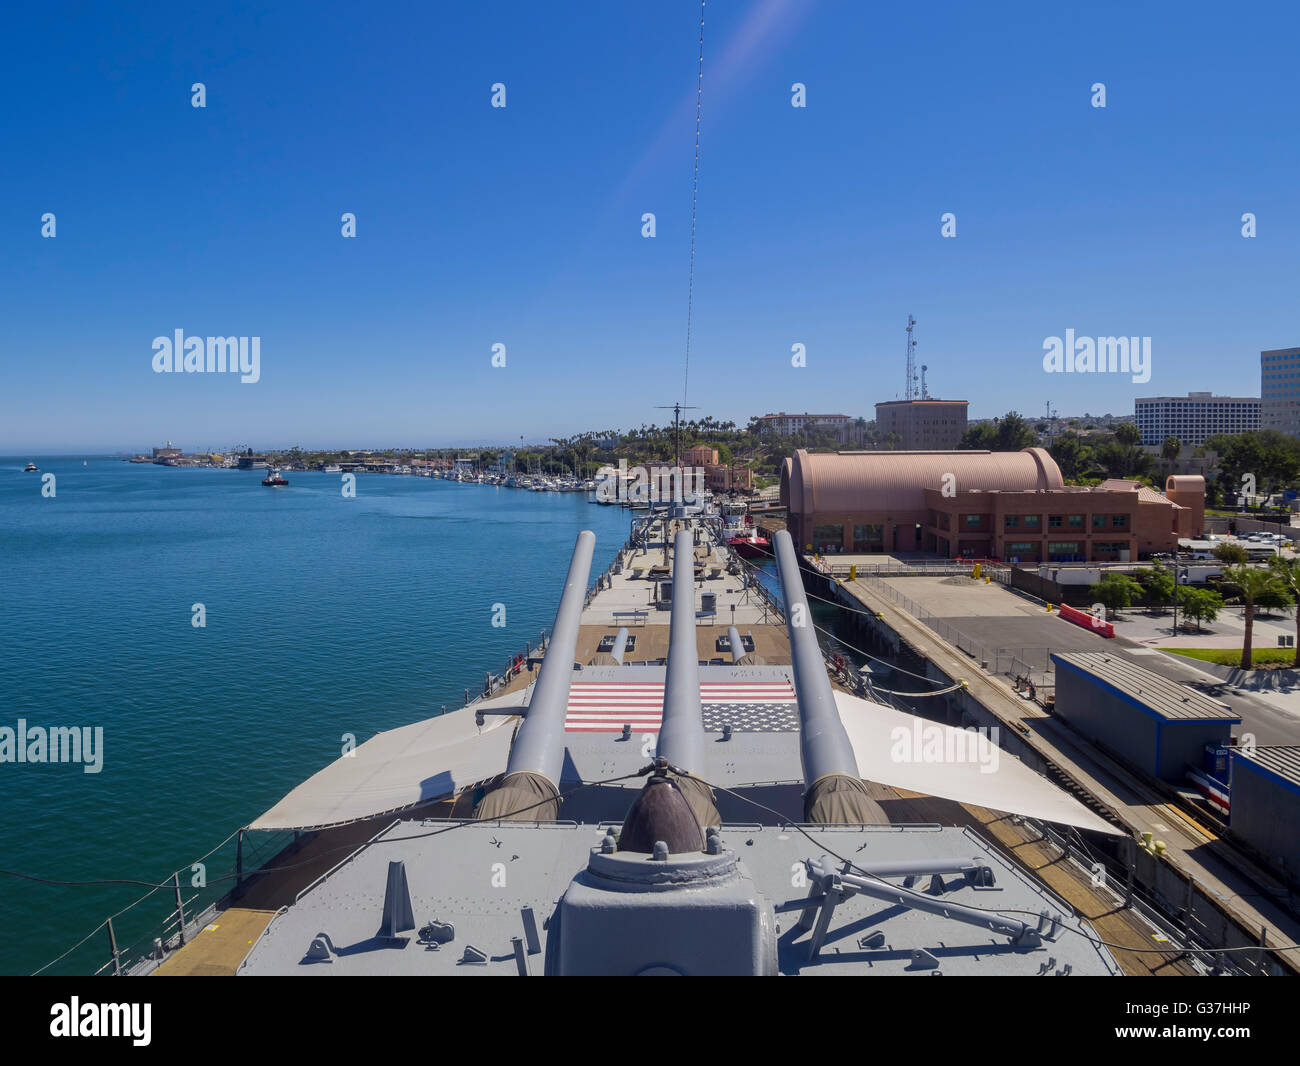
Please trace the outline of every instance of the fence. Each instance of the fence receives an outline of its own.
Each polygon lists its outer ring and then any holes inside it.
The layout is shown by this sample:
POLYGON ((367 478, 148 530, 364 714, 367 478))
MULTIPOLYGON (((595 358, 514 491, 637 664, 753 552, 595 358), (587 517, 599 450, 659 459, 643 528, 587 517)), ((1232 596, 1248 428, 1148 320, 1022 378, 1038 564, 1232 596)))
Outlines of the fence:
POLYGON ((859 574, 859 580, 864 580, 873 592, 889 600, 910 616, 927 627, 948 644, 969 657, 990 673, 1020 679, 1034 686, 1036 699, 1041 703, 1054 693, 1054 667, 1050 659, 1051 646, 996 647, 988 646, 929 611, 887 583, 882 576, 859 574))
MULTIPOLYGON (((1202 949, 1194 954, 1212 973, 1227 973, 1242 976, 1266 976, 1275 972, 1275 965, 1268 960, 1266 947, 1261 946, 1258 951, 1222 950, 1229 948, 1241 949, 1250 943, 1245 933, 1230 922, 1207 892, 1192 878, 1181 875, 1165 862, 1155 859, 1155 868, 1167 877, 1175 875, 1178 898, 1172 898, 1140 880, 1135 862, 1122 862, 1118 857, 1088 847, 1079 833, 1068 827, 1056 827, 1026 817, 1020 821, 1038 833, 1040 838, 1091 874, 1095 887, 1106 887, 1123 907, 1135 910, 1149 923, 1161 931, 1170 940, 1169 953, 1178 954, 1180 944, 1202 949)), ((1133 841, 1126 839, 1122 847, 1133 847, 1133 841)))

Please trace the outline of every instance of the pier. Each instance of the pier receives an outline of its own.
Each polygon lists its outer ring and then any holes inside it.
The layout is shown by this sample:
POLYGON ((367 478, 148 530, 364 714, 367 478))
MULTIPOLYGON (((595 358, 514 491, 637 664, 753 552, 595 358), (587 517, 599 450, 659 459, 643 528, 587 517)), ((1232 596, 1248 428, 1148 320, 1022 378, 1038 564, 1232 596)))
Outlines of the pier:
MULTIPOLYGON (((863 639, 937 681, 963 683, 965 687, 936 699, 915 699, 916 711, 957 726, 1000 727, 1003 748, 1059 783, 1132 835, 1112 858, 1118 877, 1143 887, 1156 907, 1175 917, 1187 932, 1223 946, 1300 943, 1300 924, 1277 901, 1289 901, 1288 888, 1223 836, 1223 827, 1178 794, 1120 764, 1055 718, 1047 707, 1052 701, 1048 651, 1106 650, 1173 679, 1196 681, 1200 672, 1160 653, 1074 626, 995 581, 971 580, 969 565, 946 577, 897 561, 862 561, 862 574, 850 569, 856 562, 812 560, 805 576, 811 585, 852 613, 863 639), (1134 843, 1146 834, 1165 845, 1161 856, 1134 843), (1016 681, 1037 676, 1034 699, 1016 681)), ((1272 706, 1233 694, 1232 707, 1243 719, 1242 729, 1266 732, 1258 743, 1294 743, 1300 720, 1289 720, 1272 706)), ((1300 950, 1272 953, 1300 974, 1300 950)))

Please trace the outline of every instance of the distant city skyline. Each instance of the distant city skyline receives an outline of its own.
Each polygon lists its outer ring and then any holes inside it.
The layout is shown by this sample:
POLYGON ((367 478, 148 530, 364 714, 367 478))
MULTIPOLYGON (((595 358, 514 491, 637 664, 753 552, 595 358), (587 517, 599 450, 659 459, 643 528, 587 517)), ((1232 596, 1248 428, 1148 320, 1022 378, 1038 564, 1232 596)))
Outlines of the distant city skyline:
MULTIPOLYGON (((482 9, 284 4, 259 14, 179 10, 158 2, 119 12, 48 5, 11 12, 0 81, 12 101, 0 140, 13 164, 0 173, 3 339, 0 454, 105 454, 145 450, 171 437, 189 450, 233 447, 490 447, 664 420, 657 406, 683 399, 699 0, 634 7, 589 1, 554 6, 507 3, 482 9), (154 340, 174 336, 258 342, 256 374, 187 373, 181 357, 156 373, 154 340)), ((1300 11, 1245 2, 1233 8, 1249 44, 1224 33, 1217 5, 1140 10, 1118 2, 1069 11, 1027 3, 897 10, 840 2, 710 3, 706 12, 699 198, 687 404, 738 425, 770 410, 840 411, 869 418, 876 403, 904 397, 905 326, 911 314, 932 397, 969 400, 972 422, 1016 410, 1032 421, 1053 408, 1131 416, 1137 396, 1258 393, 1261 352, 1300 344, 1295 302, 1300 219, 1293 188, 1300 161, 1292 55, 1300 11), (1045 343, 1075 334, 1084 341, 1150 340, 1149 381, 1134 373, 1046 372, 1045 343)))

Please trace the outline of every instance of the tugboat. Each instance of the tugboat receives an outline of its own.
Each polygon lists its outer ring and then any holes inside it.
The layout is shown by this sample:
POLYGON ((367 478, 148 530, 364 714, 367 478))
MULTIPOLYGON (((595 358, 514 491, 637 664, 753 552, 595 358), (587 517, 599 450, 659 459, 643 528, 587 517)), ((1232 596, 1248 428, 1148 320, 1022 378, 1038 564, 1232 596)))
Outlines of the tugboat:
POLYGON ((744 521, 741 525, 728 528, 725 535, 728 544, 739 556, 746 558, 765 558, 772 555, 770 542, 751 524, 752 520, 746 515, 744 521))
POLYGON ((268 468, 268 476, 262 480, 262 485, 269 487, 286 487, 289 483, 282 475, 281 470, 277 468, 268 468))
POLYGON ((29 462, 24 469, 24 472, 37 472, 38 468, 33 462, 29 462))

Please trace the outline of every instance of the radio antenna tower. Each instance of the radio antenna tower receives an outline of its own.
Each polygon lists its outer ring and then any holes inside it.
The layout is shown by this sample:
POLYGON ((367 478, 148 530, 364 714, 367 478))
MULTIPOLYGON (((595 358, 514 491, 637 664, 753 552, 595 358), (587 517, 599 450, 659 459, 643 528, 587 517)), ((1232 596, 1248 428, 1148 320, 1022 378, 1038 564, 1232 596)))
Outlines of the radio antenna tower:
POLYGON ((909 401, 915 400, 918 394, 915 356, 916 344, 912 334, 916 322, 909 313, 906 330, 907 336, 906 381, 905 399, 909 401))

